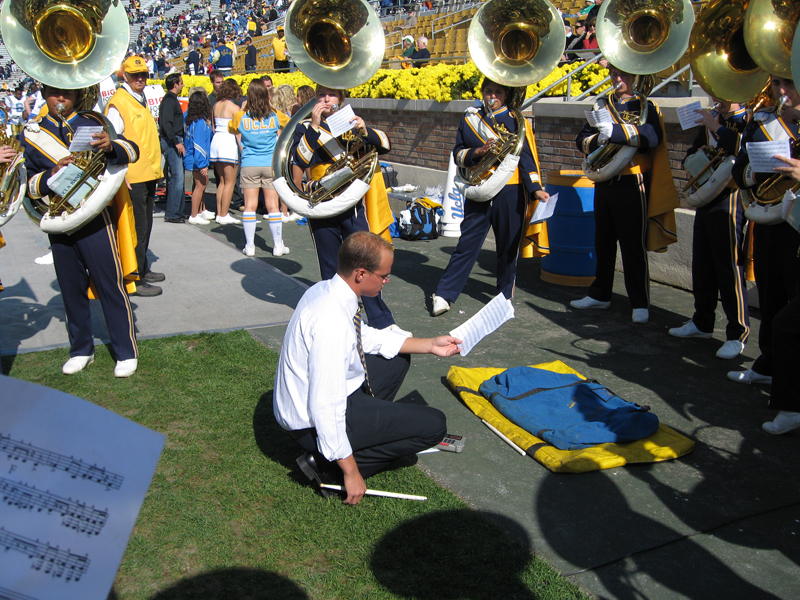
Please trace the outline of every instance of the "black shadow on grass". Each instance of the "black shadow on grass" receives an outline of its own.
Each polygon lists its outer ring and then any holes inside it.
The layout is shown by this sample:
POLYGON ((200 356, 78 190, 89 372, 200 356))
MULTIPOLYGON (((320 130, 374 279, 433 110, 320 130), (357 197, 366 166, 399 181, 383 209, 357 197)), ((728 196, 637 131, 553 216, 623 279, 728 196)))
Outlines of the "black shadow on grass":
POLYGON ((308 596, 297 583, 273 572, 243 567, 233 567, 212 571, 182 580, 152 596, 150 600, 308 600, 308 596))
POLYGON ((444 596, 472 600, 509 598, 532 600, 535 596, 520 579, 519 575, 532 559, 527 535, 518 523, 498 514, 481 514, 468 509, 431 513, 406 522, 385 535, 377 544, 370 561, 375 578, 395 595, 421 600, 441 600, 444 596), (510 532, 515 542, 504 532, 510 532))

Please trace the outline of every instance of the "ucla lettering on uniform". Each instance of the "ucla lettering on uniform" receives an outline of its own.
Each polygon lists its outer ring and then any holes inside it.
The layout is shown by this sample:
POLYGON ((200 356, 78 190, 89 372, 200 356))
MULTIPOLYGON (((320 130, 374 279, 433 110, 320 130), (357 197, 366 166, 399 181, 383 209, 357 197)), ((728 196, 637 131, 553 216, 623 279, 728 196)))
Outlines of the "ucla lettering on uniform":
POLYGON ((451 207, 451 214, 455 217, 460 218, 464 218, 464 198, 460 191, 454 187, 449 194, 448 197, 453 201, 451 207))

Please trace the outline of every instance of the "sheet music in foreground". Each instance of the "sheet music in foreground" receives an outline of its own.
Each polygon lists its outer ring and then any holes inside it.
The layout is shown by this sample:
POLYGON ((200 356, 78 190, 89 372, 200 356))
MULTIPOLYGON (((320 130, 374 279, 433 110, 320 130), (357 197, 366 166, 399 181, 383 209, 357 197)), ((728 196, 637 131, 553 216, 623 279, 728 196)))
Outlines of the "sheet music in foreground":
POLYGON ((461 355, 465 356, 485 337, 496 330, 504 323, 515 316, 513 304, 501 293, 494 298, 475 315, 458 327, 450 332, 451 336, 463 340, 461 346, 461 355))
POLYGON ((0 375, 0 549, 2 556, 0 563, 0 598, 43 600, 106 600, 165 442, 165 436, 91 403, 62 392, 0 375))

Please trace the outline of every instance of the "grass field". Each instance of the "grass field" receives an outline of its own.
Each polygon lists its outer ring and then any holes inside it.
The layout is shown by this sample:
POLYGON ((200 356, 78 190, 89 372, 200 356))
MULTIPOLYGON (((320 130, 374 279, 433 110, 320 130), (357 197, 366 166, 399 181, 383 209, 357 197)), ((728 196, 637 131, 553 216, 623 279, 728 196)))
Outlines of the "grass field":
POLYGON ((110 597, 125 600, 232 600, 297 599, 334 600, 407 598, 430 599, 575 599, 584 597, 567 581, 452 494, 432 481, 410 462, 369 479, 369 487, 429 496, 427 503, 366 497, 358 507, 345 506, 337 499, 323 499, 308 484, 293 461, 302 451, 277 425, 272 415, 272 382, 278 356, 243 331, 226 334, 206 334, 142 341, 139 371, 129 380, 114 379, 113 362, 106 347, 97 348, 96 362, 81 373, 66 378, 59 371, 68 354, 66 349, 4 357, 4 373, 80 396, 167 435, 167 442, 110 597))

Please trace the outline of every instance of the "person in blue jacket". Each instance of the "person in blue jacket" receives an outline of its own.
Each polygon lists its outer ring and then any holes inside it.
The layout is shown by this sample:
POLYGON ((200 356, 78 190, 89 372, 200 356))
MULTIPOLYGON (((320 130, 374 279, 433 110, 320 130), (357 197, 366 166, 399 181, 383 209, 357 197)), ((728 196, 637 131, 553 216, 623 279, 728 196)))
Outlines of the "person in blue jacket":
POLYGON ((212 135, 211 123, 212 117, 210 104, 205 89, 197 89, 190 94, 187 111, 184 115, 185 149, 185 154, 183 158, 185 170, 192 172, 193 182, 191 205, 191 215, 188 222, 195 225, 208 224, 216 215, 205 209, 203 202, 204 195, 208 182, 209 153, 212 135))
MULTIPOLYGON (((529 142, 534 137, 530 136, 526 135, 517 170, 494 197, 485 201, 465 200, 465 215, 461 225, 461 234, 456 248, 432 297, 432 315, 438 316, 449 310, 464 288, 490 228, 495 232, 497 263, 497 292, 510 299, 514 288, 518 255, 529 194, 542 202, 550 197, 542 188, 534 153, 529 142)), ((516 134, 518 125, 506 103, 514 89, 485 78, 482 85, 483 105, 479 110, 469 109, 461 119, 453 152, 454 160, 459 167, 468 168, 477 165, 498 141, 495 135, 497 127, 516 134)))

